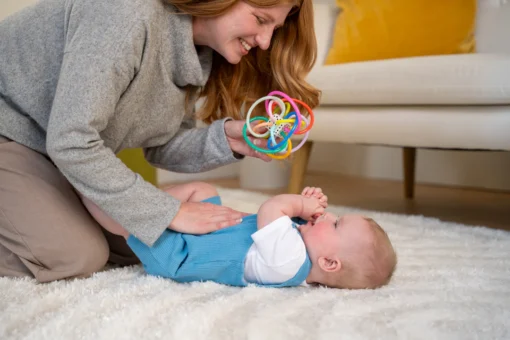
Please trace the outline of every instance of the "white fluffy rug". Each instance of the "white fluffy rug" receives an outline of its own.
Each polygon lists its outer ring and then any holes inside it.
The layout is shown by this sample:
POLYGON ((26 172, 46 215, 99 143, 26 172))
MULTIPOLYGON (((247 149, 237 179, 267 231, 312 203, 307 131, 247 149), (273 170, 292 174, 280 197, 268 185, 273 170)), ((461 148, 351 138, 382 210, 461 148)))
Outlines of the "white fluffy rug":
MULTIPOLYGON (((32 279, 19 280, 0 278, 0 339, 261 339, 510 339, 510 233, 483 228, 474 228, 423 217, 369 212, 387 231, 398 251, 399 265, 390 286, 375 290, 355 291, 314 288, 272 289, 252 287, 241 289, 210 283, 181 284, 144 275, 140 266, 107 270, 96 274, 92 278, 47 284, 36 284, 32 279)), ((220 189, 225 204, 249 212, 254 212, 267 196, 240 191, 220 189)), ((341 214, 353 210, 341 207, 331 207, 331 211, 341 214)))

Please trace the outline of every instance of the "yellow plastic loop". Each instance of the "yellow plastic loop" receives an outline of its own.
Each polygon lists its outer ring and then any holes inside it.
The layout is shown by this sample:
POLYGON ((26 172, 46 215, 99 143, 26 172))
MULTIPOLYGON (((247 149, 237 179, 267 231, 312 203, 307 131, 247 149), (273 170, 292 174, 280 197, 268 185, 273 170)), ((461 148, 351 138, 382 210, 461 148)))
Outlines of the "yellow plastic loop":
POLYGON ((292 149, 292 143, 290 139, 289 139, 287 143, 288 143, 288 147, 286 153, 281 155, 270 154, 266 154, 271 158, 279 160, 287 158, 290 154, 292 149))

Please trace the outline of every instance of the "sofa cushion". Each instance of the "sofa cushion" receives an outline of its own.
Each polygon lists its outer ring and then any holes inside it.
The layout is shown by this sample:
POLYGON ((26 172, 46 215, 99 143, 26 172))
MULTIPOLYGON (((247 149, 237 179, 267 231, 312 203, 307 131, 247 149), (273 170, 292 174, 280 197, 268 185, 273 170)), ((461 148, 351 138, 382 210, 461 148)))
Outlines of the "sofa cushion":
MULTIPOLYGON (((317 142, 335 142, 377 145, 442 148, 447 149, 461 149, 510 150, 510 106, 355 106, 332 107, 322 106, 314 109, 315 123, 310 131, 309 140, 317 142)), ((296 139, 302 139, 304 135, 294 135, 296 139)))
POLYGON ((337 0, 338 6, 342 9, 337 19, 333 41, 333 45, 326 60, 326 64, 336 64, 356 61, 377 60, 406 57, 463 53, 473 52, 475 47, 474 30, 475 32, 476 0, 453 0, 441 1, 419 0, 394 0, 390 1, 372 0, 337 0))
POLYGON ((460 54, 458 55, 432 56, 394 59, 323 66, 317 64, 307 78, 310 83, 322 90, 321 105, 393 105, 397 104, 422 105, 432 105, 437 104, 450 105, 469 105, 510 104, 510 55, 500 54, 460 54))

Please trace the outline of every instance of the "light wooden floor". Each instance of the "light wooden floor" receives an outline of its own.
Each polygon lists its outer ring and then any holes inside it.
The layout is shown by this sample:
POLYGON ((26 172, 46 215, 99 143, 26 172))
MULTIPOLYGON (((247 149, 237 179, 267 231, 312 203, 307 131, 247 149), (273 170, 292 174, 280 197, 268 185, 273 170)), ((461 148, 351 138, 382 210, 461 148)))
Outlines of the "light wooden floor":
MULTIPOLYGON (((498 192, 424 185, 416 185, 414 200, 407 200, 403 198, 402 182, 350 177, 321 173, 308 173, 305 179, 305 186, 320 186, 328 196, 330 204, 348 206, 366 209, 398 213, 415 214, 438 218, 445 221, 451 221, 471 225, 481 225, 499 229, 510 230, 510 192, 498 192)), ((228 188, 240 188, 238 178, 228 179, 210 180, 209 183, 228 188)), ((263 193, 270 194, 284 193, 285 188, 273 190, 256 190, 263 193)))

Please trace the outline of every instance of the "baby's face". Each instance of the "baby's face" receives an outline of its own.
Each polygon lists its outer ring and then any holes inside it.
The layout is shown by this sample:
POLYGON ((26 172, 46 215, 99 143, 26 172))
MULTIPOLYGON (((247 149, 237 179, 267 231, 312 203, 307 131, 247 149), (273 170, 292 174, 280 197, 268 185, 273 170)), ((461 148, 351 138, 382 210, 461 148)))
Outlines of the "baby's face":
POLYGON ((347 245, 351 246, 355 243, 361 242, 371 237, 371 231, 370 220, 361 215, 350 215, 338 216, 327 212, 321 216, 314 222, 310 221, 306 224, 299 227, 299 229, 308 250, 311 256, 318 255, 323 252, 331 252, 338 253, 341 249, 347 245))

